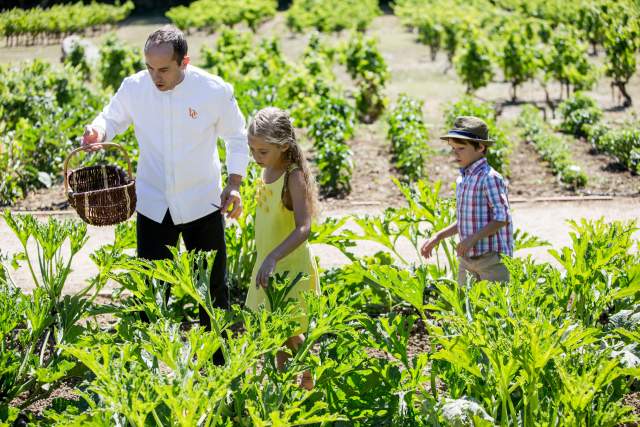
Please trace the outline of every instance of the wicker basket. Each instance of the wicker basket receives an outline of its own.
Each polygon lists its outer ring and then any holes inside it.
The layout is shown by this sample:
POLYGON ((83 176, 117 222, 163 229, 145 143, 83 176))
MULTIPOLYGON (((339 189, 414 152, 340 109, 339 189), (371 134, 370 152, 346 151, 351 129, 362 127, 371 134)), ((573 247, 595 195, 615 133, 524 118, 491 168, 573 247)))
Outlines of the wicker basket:
POLYGON ((114 147, 119 149, 124 153, 128 166, 128 174, 120 167, 113 165, 106 165, 83 167, 68 172, 68 163, 71 157, 80 151, 84 151, 86 147, 80 147, 72 151, 65 160, 64 165, 65 189, 70 204, 76 211, 83 221, 91 225, 100 226, 113 225, 127 220, 134 213, 136 206, 136 198, 135 181, 133 177, 130 159, 125 149, 120 145, 113 143, 101 143, 101 147, 114 147))

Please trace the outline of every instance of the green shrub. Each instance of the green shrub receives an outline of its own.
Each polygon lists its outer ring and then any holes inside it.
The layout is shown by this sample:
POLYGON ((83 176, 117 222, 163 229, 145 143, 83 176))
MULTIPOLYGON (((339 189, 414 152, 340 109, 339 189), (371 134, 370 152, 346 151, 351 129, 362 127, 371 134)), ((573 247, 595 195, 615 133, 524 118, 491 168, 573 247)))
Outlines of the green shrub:
POLYGON ((222 26, 233 26, 240 23, 246 23, 254 33, 259 24, 275 16, 277 8, 277 2, 273 0, 257 0, 247 1, 225 0, 197 0, 186 6, 179 6, 171 8, 165 15, 179 28, 186 31, 194 29, 205 30, 212 33, 222 26))
POLYGON ((423 119, 423 102, 411 98, 405 94, 401 94, 395 107, 390 113, 388 120, 389 128, 387 136, 391 142, 391 149, 394 165, 403 176, 405 181, 414 181, 423 177, 425 173, 425 161, 431 150, 427 143, 429 135, 423 119))
POLYGON ((125 78, 145 68, 141 51, 137 48, 132 48, 122 43, 115 34, 111 34, 105 41, 100 49, 100 57, 99 72, 101 84, 105 88, 110 88, 114 91, 118 89, 125 78))
POLYGON ((478 31, 474 29, 468 33, 454 61, 457 73, 467 88, 467 94, 471 93, 489 84, 494 76, 493 68, 492 47, 487 39, 478 31))
POLYGON ((558 176, 560 181, 574 188, 584 187, 587 182, 587 177, 578 165, 573 162, 570 147, 566 140, 555 134, 544 121, 539 110, 532 106, 526 106, 518 119, 518 124, 523 130, 523 137, 532 143, 543 159, 548 162, 553 173, 558 176))
POLYGON ((366 30, 373 19, 381 13, 377 1, 373 0, 294 0, 286 18, 287 25, 292 31, 301 32, 308 28, 314 28, 322 32, 337 32, 347 29, 362 31, 366 30))
POLYGON ((96 94, 90 91, 77 69, 70 67, 60 70, 53 69, 49 64, 37 60, 32 62, 13 66, 0 66, 0 165, 0 205, 7 205, 20 198, 33 189, 51 186, 61 178, 60 171, 65 157, 78 143, 77 138, 82 135, 83 125, 90 121, 101 108, 106 100, 102 94, 96 94))
POLYGON ((640 175, 640 129, 638 123, 629 123, 621 128, 615 129, 603 124, 588 127, 587 134, 589 142, 599 151, 609 154, 615 157, 629 170, 640 175))
POLYGON ((319 184, 321 194, 328 197, 342 197, 350 193, 353 168, 352 152, 347 143, 353 133, 354 111, 344 100, 327 98, 322 101, 318 115, 314 118, 307 135, 312 139, 315 152, 315 160, 318 170, 317 180, 319 184))
POLYGON ((384 110, 388 101, 382 92, 389 77, 389 73, 386 62, 378 49, 376 40, 372 38, 365 38, 358 34, 351 38, 343 51, 343 60, 352 79, 356 81, 358 92, 356 96, 356 108, 360 120, 366 123, 373 123, 384 110))
POLYGON ((113 25, 125 19, 134 10, 134 3, 130 0, 121 5, 117 2, 113 5, 96 3, 86 4, 79 1, 74 4, 66 5, 55 5, 47 9, 37 7, 29 9, 15 8, 0 13, 0 35, 5 37, 8 46, 42 43, 49 43, 54 40, 58 40, 65 35, 77 33, 90 29, 96 29, 104 25, 113 25))
POLYGON ((561 130, 576 136, 586 136, 586 126, 596 124, 602 117, 602 111, 598 106, 595 101, 582 92, 577 92, 571 97, 560 104, 559 109, 562 120, 560 127, 561 130))
POLYGON ((86 57, 85 49, 83 45, 79 43, 74 43, 68 56, 65 58, 64 63, 76 68, 86 81, 91 81, 91 67, 86 57))

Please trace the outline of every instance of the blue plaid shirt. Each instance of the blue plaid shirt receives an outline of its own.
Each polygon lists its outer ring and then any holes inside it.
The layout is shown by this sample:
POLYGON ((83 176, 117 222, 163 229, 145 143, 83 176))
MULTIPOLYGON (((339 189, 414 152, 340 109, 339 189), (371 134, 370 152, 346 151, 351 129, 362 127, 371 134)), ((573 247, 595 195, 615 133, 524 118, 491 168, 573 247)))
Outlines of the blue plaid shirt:
POLYGON ((513 228, 511 216, 509 210, 508 193, 503 177, 488 165, 486 158, 482 158, 460 170, 461 174, 456 181, 456 198, 458 233, 461 241, 475 234, 493 220, 509 222, 506 226, 500 228, 496 234, 479 240, 477 244, 471 248, 465 256, 476 256, 491 252, 502 253, 513 256, 513 228))

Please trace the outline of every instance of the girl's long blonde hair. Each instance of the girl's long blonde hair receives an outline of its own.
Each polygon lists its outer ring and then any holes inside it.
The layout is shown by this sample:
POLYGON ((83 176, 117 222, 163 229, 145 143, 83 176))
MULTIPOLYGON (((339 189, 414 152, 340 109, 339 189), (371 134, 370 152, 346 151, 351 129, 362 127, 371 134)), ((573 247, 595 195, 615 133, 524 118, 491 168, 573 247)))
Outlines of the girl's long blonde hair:
MULTIPOLYGON (((282 146, 288 146, 288 150, 285 153, 288 165, 296 164, 302 171, 304 176, 306 191, 306 198, 312 218, 317 216, 318 212, 317 193, 317 189, 315 181, 303 152, 297 141, 295 130, 292 124, 289 114, 285 111, 275 107, 267 107, 258 111, 251 120, 248 129, 249 136, 263 138, 267 143, 282 146)), ((284 188, 283 195, 288 192, 288 188, 284 188)), ((285 185, 287 181, 285 178, 285 185)))

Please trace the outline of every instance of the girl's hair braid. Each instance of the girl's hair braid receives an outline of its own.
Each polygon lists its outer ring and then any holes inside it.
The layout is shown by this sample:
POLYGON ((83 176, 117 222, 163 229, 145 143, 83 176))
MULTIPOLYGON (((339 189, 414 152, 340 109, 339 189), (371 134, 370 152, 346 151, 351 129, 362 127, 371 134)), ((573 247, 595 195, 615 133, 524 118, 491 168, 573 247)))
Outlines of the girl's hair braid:
MULTIPOLYGON (((295 130, 292 124, 289 114, 285 111, 275 107, 267 107, 257 112, 249 124, 248 133, 251 136, 264 138, 265 142, 280 146, 288 146, 289 149, 285 152, 286 159, 290 165, 295 163, 302 171, 305 179, 306 195, 307 201, 312 217, 316 216, 318 212, 317 205, 317 190, 314 178, 310 171, 309 166, 304 154, 297 141, 295 130)), ((285 177, 285 187, 283 190, 283 201, 286 193, 288 193, 287 182, 289 170, 288 168, 285 177)))

